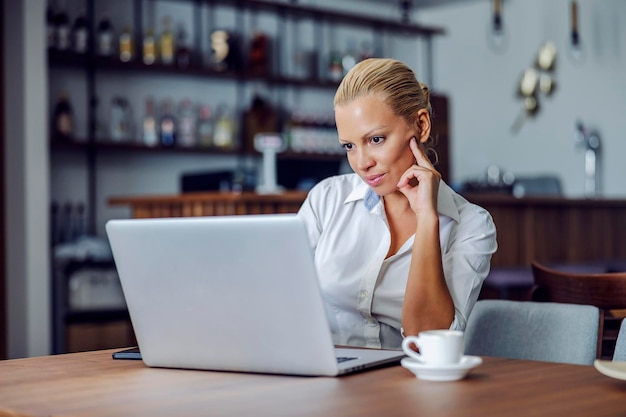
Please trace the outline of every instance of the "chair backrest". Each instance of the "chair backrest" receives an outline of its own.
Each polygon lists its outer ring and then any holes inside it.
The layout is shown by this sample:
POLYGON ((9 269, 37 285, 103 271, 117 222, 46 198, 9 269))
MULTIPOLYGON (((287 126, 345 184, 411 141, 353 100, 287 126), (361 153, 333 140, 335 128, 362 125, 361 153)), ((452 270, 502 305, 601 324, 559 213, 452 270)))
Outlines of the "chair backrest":
POLYGON ((596 357, 598 332, 600 320, 600 312, 598 308, 591 306, 556 303, 547 303, 527 301, 495 300, 479 300, 475 305, 470 315, 465 332, 465 353, 469 355, 491 356, 576 364, 593 364, 596 357))
POLYGON ((626 320, 622 320, 617 339, 613 356, 613 361, 626 361, 626 320))
POLYGON ((550 268, 538 262, 533 262, 531 266, 533 274, 534 284, 531 296, 532 301, 541 301, 592 305, 602 310, 602 318, 599 338, 598 357, 611 358, 616 340, 619 323, 626 315, 626 272, 598 273, 576 272, 550 268))

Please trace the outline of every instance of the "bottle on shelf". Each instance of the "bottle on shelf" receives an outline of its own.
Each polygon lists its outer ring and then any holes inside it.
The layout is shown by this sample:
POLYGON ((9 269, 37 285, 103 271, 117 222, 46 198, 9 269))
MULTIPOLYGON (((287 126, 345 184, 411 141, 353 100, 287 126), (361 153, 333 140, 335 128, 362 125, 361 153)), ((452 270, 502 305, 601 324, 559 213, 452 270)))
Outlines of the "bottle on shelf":
POLYGON ((176 52, 176 64, 179 68, 184 69, 188 68, 191 63, 191 49, 188 43, 187 34, 186 30, 182 24, 180 24, 177 31, 176 52))
POLYGON ((233 149, 237 147, 235 121, 229 106, 222 104, 218 108, 216 114, 213 142, 215 147, 226 149, 233 149))
POLYGON ((238 71, 242 69, 242 61, 241 50, 238 37, 235 33, 223 30, 214 30, 210 35, 212 64, 212 68, 216 71, 224 72, 227 71, 238 71))
POLYGON ((143 118, 143 122, 142 143, 146 146, 153 147, 158 145, 159 141, 157 130, 157 125, 155 111, 155 103, 153 97, 147 97, 145 103, 145 113, 143 118))
POLYGON ((255 144, 255 138, 257 134, 264 133, 271 133, 279 131, 279 119, 278 114, 274 107, 264 94, 260 92, 255 92, 252 99, 250 107, 246 109, 243 115, 243 151, 251 152, 258 150, 255 144))
POLYGON ((89 33, 88 22, 84 12, 81 12, 76 19, 73 25, 71 34, 73 51, 80 54, 83 54, 87 52, 89 45, 89 33))
POLYGON ((151 65, 155 63, 157 50, 156 49, 156 42, 153 30, 151 27, 148 27, 146 31, 145 35, 143 39, 143 54, 142 59, 144 64, 151 65))
POLYGON ((196 135, 196 122, 193 110, 193 106, 191 100, 188 98, 184 98, 179 105, 178 130, 178 145, 186 147, 192 147, 197 144, 196 135))
POLYGON ((200 105, 198 113, 197 136, 198 144, 203 147, 210 147, 214 146, 213 140, 214 128, 214 122, 212 113, 209 105, 204 104, 200 105))
POLYGON ((174 36, 172 31, 170 27, 170 18, 167 16, 163 18, 163 30, 159 39, 159 56, 162 63, 168 65, 173 64, 174 60, 174 53, 175 47, 174 36))
POLYGON ((60 95, 58 100, 54 108, 52 119, 52 136, 53 140, 64 141, 69 141, 73 139, 73 110, 69 100, 68 95, 64 90, 60 95))
POLYGON ((171 147, 175 145, 177 141, 177 125, 175 116, 173 112, 173 101, 167 97, 162 103, 162 109, 159 121, 159 140, 161 145, 165 147, 171 147))
POLYGON ((251 74, 260 75, 267 75, 270 71, 269 65, 270 63, 269 59, 270 39, 267 34, 256 30, 252 35, 250 42, 248 57, 248 70, 251 74))
POLYGON ((98 25, 97 32, 97 52, 99 56, 107 57, 111 57, 114 52, 114 41, 113 43, 114 36, 113 27, 108 17, 104 17, 100 21, 98 25))
POLYGON ((132 34, 129 26, 125 26, 119 38, 119 59, 123 62, 128 62, 132 60, 134 52, 132 34))
POLYGON ((64 7, 61 7, 56 14, 54 19, 55 23, 55 45, 56 49, 64 51, 70 49, 70 21, 67 13, 64 7))
POLYGON ((74 241, 82 238, 87 236, 87 229, 86 212, 84 203, 78 202, 75 206, 74 214, 74 218, 72 222, 72 231, 71 236, 74 241))
POLYGON ((111 107, 110 130, 111 140, 118 142, 129 142, 134 136, 133 119, 131 106, 127 99, 122 97, 117 96, 112 98, 111 107))
POLYGON ((69 243, 74 240, 73 233, 73 223, 74 219, 73 212, 73 206, 71 202, 67 201, 63 206, 61 214, 60 229, 60 243, 69 243))
POLYGON ((356 43, 353 39, 349 39, 348 41, 346 50, 343 55, 341 59, 342 72, 342 76, 345 76, 350 69, 355 66, 359 59, 359 54, 356 50, 356 43))
POLYGON ((301 111, 295 109, 291 114, 287 123, 286 129, 287 143, 289 149, 295 152, 300 152, 304 150, 303 135, 303 115, 301 111))
POLYGON ((328 64, 328 78, 332 81, 339 81, 343 78, 343 73, 342 56, 338 51, 334 50, 330 52, 328 64))

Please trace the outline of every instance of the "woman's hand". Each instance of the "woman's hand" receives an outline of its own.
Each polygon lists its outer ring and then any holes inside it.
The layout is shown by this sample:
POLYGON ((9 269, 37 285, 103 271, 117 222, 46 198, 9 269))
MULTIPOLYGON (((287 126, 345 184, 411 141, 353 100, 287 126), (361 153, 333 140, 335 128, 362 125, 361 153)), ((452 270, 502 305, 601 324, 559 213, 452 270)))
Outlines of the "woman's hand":
POLYGON ((441 178, 440 174, 434 167, 421 147, 419 146, 415 137, 410 140, 409 146, 417 162, 405 171, 397 185, 399 189, 407 198, 413 211, 418 215, 420 212, 429 211, 436 213, 437 209, 437 203, 438 189, 441 178))

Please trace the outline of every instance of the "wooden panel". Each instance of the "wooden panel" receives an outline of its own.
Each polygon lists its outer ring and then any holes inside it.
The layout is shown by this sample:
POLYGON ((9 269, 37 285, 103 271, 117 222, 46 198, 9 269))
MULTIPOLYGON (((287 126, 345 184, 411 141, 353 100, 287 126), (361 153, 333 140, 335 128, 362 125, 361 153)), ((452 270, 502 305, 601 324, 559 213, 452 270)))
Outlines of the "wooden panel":
POLYGON ((67 326, 67 341, 66 339, 67 352, 75 352, 124 347, 135 345, 136 342, 130 321, 113 321, 115 322, 71 324, 67 326))
POLYGON ((603 260, 626 259, 626 247, 623 243, 626 235, 626 200, 543 198, 517 198, 500 195, 467 194, 467 198, 490 212, 497 227, 498 250, 492 260, 493 267, 505 267, 528 266, 534 260, 549 263, 571 263, 603 260))
MULTIPOLYGON (((498 249, 492 260, 492 265, 496 267, 529 266, 534 259, 543 262, 579 262, 601 260, 626 259, 626 246, 622 243, 626 234, 626 200, 598 200, 551 198, 525 198, 519 199, 508 196, 476 195, 466 195, 469 200, 483 207, 491 213, 497 229, 498 249)), ((133 216, 138 218, 147 217, 208 216, 237 214, 241 215, 265 213, 296 213, 307 193, 291 191, 278 195, 260 195, 253 193, 232 194, 228 193, 200 193, 165 196, 111 198, 108 203, 115 205, 128 205, 132 207, 133 216)))
POLYGON ((249 192, 240 194, 215 192, 199 193, 192 193, 168 196, 126 197, 110 198, 109 205, 129 205, 132 209, 133 218, 180 217, 201 216, 243 215, 254 214, 296 213, 306 196, 306 192, 294 191, 289 191, 282 194, 272 195, 261 195, 249 192))

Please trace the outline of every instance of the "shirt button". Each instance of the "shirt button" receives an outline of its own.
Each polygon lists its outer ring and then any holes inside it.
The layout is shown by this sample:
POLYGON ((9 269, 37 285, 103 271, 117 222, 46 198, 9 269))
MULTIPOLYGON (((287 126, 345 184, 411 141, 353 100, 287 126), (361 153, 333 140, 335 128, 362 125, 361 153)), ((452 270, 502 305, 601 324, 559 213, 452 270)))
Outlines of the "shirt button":
POLYGON ((361 295, 363 298, 367 298, 369 296, 369 292, 367 290, 363 290, 361 291, 361 295))

